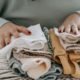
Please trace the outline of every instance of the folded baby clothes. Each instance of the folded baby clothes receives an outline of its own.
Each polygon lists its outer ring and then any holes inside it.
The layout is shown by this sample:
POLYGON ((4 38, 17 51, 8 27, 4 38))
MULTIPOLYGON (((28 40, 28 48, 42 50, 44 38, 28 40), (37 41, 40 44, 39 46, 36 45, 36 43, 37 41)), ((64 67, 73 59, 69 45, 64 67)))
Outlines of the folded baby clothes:
POLYGON ((54 60, 61 64, 63 68, 64 74, 71 74, 72 72, 71 66, 69 60, 68 59, 68 55, 64 48, 61 46, 60 42, 53 29, 49 29, 51 30, 49 32, 52 45, 52 46, 54 50, 54 55, 53 56, 54 60), (66 68, 66 66, 67 66, 67 67, 66 68))
MULTIPOLYGON (((62 46, 60 43, 60 39, 59 41, 60 38, 55 34, 55 30, 51 29, 50 30, 49 32, 52 45, 52 46, 54 50, 54 56, 53 56, 55 61, 56 61, 62 65, 63 70, 64 74, 69 74, 73 77, 78 78, 80 78, 80 54, 76 52, 73 51, 75 50, 71 51, 66 52, 66 51, 62 46)), ((75 80, 76 80, 76 79, 75 78, 75 80)))
POLYGON ((25 49, 23 49, 18 52, 17 53, 17 49, 14 50, 13 48, 12 53, 9 60, 9 66, 16 72, 21 76, 26 77, 28 77, 29 75, 30 78, 37 79, 41 76, 48 72, 49 68, 50 70, 51 64, 49 57, 50 59, 50 57, 51 56, 45 53, 41 53, 40 55, 40 52, 32 51, 28 51, 25 49), (38 54, 39 52, 39 56, 38 54), (16 59, 16 63, 15 61, 16 59))
POLYGON ((11 38, 11 43, 5 47, 1 49, 0 49, 0 54, 1 54, 1 56, 4 56, 5 55, 5 58, 7 56, 7 59, 9 62, 11 66, 10 67, 12 67, 13 66, 13 69, 18 72, 18 73, 21 72, 22 75, 27 74, 30 77, 34 79, 37 79, 46 73, 46 72, 48 72, 49 69, 50 69, 51 66, 51 61, 49 57, 51 57, 50 55, 47 55, 47 54, 50 54, 48 53, 46 45, 47 46, 47 41, 46 38, 41 28, 40 24, 37 24, 37 25, 31 26, 28 28, 32 33, 31 35, 26 35, 21 33, 19 38, 15 38, 13 37, 11 38), (13 57, 11 57, 12 56, 12 52, 14 53, 13 51, 13 48, 16 48, 17 49, 17 54, 13 55, 13 57), (34 58, 33 55, 37 55, 34 58), (23 51, 23 52, 21 52, 21 54, 20 54, 20 51, 23 51), (22 49, 25 48, 25 50, 22 49), (25 50, 28 50, 25 52, 25 50), (30 51, 33 51, 33 52, 30 52, 30 51), (45 53, 47 53, 46 56, 45 53), (37 53, 36 51, 38 51, 37 53), (40 57, 38 55, 40 55, 40 57), (43 57, 45 55, 45 57, 43 57), (16 64, 14 64, 16 62, 16 64), (17 64, 19 64, 18 66, 17 64), (16 67, 16 69, 14 69, 16 67), (27 54, 24 54, 27 53, 27 54), (41 53, 43 53, 41 54, 41 53), (15 55, 17 55, 15 56, 15 55), (19 56, 19 55, 21 55, 19 56), (16 56, 18 56, 16 57, 16 56), (19 68, 17 69, 17 68, 19 68), (18 69, 20 69, 18 70, 18 69), (40 54, 41 54, 41 55, 40 54), (43 55, 42 55, 43 54, 43 55), (20 57, 21 56, 21 57, 20 57), (38 74, 37 74, 38 73, 38 74))
POLYGON ((78 52, 80 51, 80 31, 79 34, 76 35, 64 32, 63 33, 59 33, 57 28, 54 28, 55 33, 59 38, 61 44, 66 51, 74 50, 78 52))
MULTIPOLYGON (((49 71, 42 76, 39 79, 36 80, 56 80, 57 76, 61 75, 62 74, 62 68, 58 64, 55 64, 55 62, 52 62, 52 65, 49 71)), ((39 58, 43 55, 43 57, 46 57, 50 59, 50 55, 46 53, 44 54, 44 53, 42 53, 38 55, 37 53, 40 53, 40 52, 32 52, 32 51, 27 51, 26 49, 24 49, 18 52, 17 54, 16 53, 17 51, 16 51, 17 49, 15 49, 13 50, 13 55, 15 58, 18 58, 19 61, 19 57, 21 59, 21 55, 22 57, 32 57, 32 56, 35 57, 38 56, 39 58), (25 53, 26 55, 22 54, 25 53), (18 53, 19 53, 19 54, 18 53)), ((16 68, 18 71, 21 71, 21 73, 23 74, 23 71, 22 70, 20 70, 20 68, 19 68, 20 66, 17 66, 17 67, 14 65, 13 67, 12 64, 14 62, 13 58, 11 58, 12 59, 12 61, 11 60, 9 62, 11 62, 9 63, 10 64, 11 68, 15 69, 16 68), (10 63, 11 63, 11 64, 10 63)), ((17 62, 16 64, 18 64, 17 62)), ((34 68, 35 66, 33 67, 34 68)), ((41 69, 38 69, 41 70, 41 69)), ((26 75, 26 72, 25 75, 26 75)), ((37 72, 38 73, 38 71, 37 72)), ((15 63, 14 63, 15 64, 15 63)))
POLYGON ((43 50, 41 51, 46 51, 47 50, 47 46, 45 49, 46 43, 47 45, 47 40, 41 28, 40 24, 36 24, 38 25, 31 26, 28 28, 31 32, 33 34, 29 35, 26 35, 22 33, 20 33, 20 37, 15 39, 16 38, 12 37, 11 42, 10 44, 5 47, 1 49, 0 50, 0 54, 3 54, 0 56, 4 56, 5 54, 5 57, 8 52, 8 54, 11 53, 11 49, 15 47, 19 47, 20 48, 24 47, 28 49, 28 50, 32 50, 37 51, 35 50, 39 51, 43 50))

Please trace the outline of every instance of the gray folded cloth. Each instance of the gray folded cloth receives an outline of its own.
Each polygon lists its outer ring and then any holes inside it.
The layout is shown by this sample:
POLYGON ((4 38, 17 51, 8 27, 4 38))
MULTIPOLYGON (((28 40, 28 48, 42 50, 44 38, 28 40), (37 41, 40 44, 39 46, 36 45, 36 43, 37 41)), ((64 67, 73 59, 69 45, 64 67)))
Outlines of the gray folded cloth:
POLYGON ((5 58, 1 58, 0 56, 0 80, 23 80, 25 79, 17 75, 10 69, 9 70, 8 62, 5 58))
POLYGON ((57 77, 60 75, 62 75, 62 69, 60 65, 54 62, 52 62, 52 66, 50 70, 47 72, 49 73, 47 73, 39 79, 37 80, 57 80, 57 77))
POLYGON ((22 70, 21 67, 21 62, 19 61, 15 58, 11 58, 8 62, 10 68, 17 74, 22 77, 28 77, 27 73, 22 70))
MULTIPOLYGON (((25 77, 27 78, 23 77, 18 76, 20 75, 15 74, 15 73, 12 69, 8 68, 10 67, 8 66, 13 67, 9 65, 9 64, 6 59, 0 59, 0 66, 1 64, 0 69, 0 80, 35 80, 30 78, 31 77, 25 77)), ((60 65, 54 62, 52 62, 52 64, 51 68, 46 74, 42 76, 38 79, 36 80, 57 80, 57 77, 62 74, 62 69, 60 65)), ((15 65, 14 64, 13 69, 15 69, 14 66, 16 66, 16 68, 20 70, 22 73, 23 74, 25 73, 21 70, 20 69, 19 67, 21 66, 18 66, 22 64, 19 62, 14 58, 12 58, 12 61, 15 65), (19 65, 16 65, 17 64, 19 65)), ((16 70, 14 71, 19 71, 17 70, 16 70)))
POLYGON ((43 30, 45 36, 46 36, 48 48, 48 52, 49 52, 53 53, 54 51, 52 47, 52 46, 49 34, 49 29, 46 27, 44 27, 43 30))

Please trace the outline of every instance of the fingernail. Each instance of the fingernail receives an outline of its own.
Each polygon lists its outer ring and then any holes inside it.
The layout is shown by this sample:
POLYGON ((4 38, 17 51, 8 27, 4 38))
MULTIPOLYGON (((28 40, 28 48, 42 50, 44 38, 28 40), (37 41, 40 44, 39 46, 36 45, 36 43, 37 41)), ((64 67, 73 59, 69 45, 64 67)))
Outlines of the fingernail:
POLYGON ((75 31, 74 34, 77 34, 75 31))
POLYGON ((11 42, 6 42, 6 46, 7 45, 11 42))
POLYGON ((16 38, 20 37, 20 35, 15 35, 15 39, 16 38))
POLYGON ((28 30, 28 34, 31 34, 30 30, 29 32, 28 30))
POLYGON ((58 31, 61 33, 61 30, 58 31))

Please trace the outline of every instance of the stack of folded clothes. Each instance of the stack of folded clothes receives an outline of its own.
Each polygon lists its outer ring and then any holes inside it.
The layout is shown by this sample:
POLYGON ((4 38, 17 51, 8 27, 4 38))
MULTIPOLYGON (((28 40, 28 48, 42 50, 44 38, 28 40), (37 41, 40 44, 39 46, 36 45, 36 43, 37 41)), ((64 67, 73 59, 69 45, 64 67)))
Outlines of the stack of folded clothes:
MULTIPOLYGON (((79 39, 80 39, 79 35, 75 36, 75 39, 73 36, 69 38, 65 37, 64 34, 65 33, 58 33, 58 31, 55 27, 54 31, 53 29, 49 30, 45 27, 43 28, 43 32, 40 25, 41 24, 36 24, 38 25, 31 26, 28 28, 32 33, 32 35, 27 35, 20 33, 20 37, 18 38, 11 37, 11 43, 5 47, 1 49, 0 50, 0 69, 0 80, 80 80, 76 78, 79 78, 80 78, 80 71, 79 64, 78 64, 80 61, 80 56, 79 52, 80 50, 79 43, 79 39), (75 44, 76 44, 74 48, 73 45, 75 44), (77 36, 77 40, 76 38, 77 36), (64 43, 65 41, 65 45, 64 43), (75 78, 73 78, 74 76, 75 78)), ((65 34, 67 34, 66 32, 65 34)))
POLYGON ((11 42, 10 44, 2 49, 1 49, 0 53, 2 54, 6 54, 7 55, 7 59, 9 63, 9 67, 14 71, 21 76, 26 77, 28 76, 33 79, 37 79, 42 76, 46 73, 48 72, 51 67, 51 55, 47 50, 47 41, 45 36, 41 29, 40 25, 38 24, 39 25, 31 26, 28 28, 32 33, 32 35, 30 36, 25 35, 21 33, 20 36, 20 38, 16 38, 16 39, 13 37, 12 36, 11 42))
POLYGON ((80 66, 79 68, 80 64, 80 32, 79 35, 73 35, 68 33, 62 32, 64 33, 59 33, 57 28, 53 28, 55 29, 50 29, 49 32, 50 37, 53 49, 54 49, 54 53, 53 57, 56 62, 62 65, 63 71, 64 74, 71 75, 71 76, 76 78, 80 78, 80 66))
POLYGON ((46 40, 50 38, 44 36, 48 36, 47 33, 46 29, 45 31, 44 29, 44 34, 39 23, 38 25, 37 23, 37 25, 31 26, 28 28, 32 33, 32 35, 25 35, 21 33, 20 32, 20 36, 21 37, 17 38, 12 37, 11 42, 10 44, 5 47, 1 49, 0 50, 0 66, 1 64, 0 71, 0 79, 3 80, 50 80, 48 79, 52 80, 55 80, 57 77, 58 76, 62 74, 62 68, 56 64, 55 63, 53 60, 52 55, 47 45, 48 40, 46 40))

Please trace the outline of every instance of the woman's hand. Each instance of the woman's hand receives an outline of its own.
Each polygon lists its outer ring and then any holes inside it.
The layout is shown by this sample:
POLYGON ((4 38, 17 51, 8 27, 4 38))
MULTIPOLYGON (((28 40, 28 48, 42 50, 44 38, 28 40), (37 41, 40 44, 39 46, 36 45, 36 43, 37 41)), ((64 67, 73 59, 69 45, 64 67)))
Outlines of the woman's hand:
POLYGON ((11 36, 13 36, 17 38, 18 36, 19 38, 19 33, 21 32, 27 35, 30 35, 32 33, 30 31, 25 28, 26 27, 16 25, 10 22, 9 22, 5 24, 1 27, 0 28, 0 48, 2 48, 6 45, 10 43, 11 36))
POLYGON ((80 25, 80 18, 79 14, 74 13, 74 14, 71 15, 65 20, 64 21, 60 27, 59 28, 59 32, 65 32, 69 33, 78 34, 79 33, 80 25))

